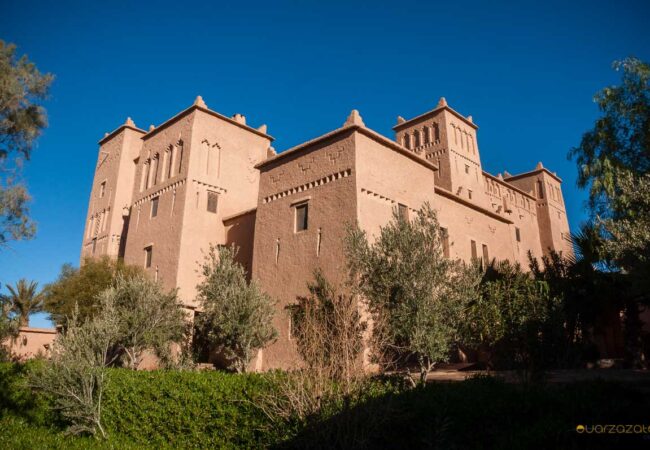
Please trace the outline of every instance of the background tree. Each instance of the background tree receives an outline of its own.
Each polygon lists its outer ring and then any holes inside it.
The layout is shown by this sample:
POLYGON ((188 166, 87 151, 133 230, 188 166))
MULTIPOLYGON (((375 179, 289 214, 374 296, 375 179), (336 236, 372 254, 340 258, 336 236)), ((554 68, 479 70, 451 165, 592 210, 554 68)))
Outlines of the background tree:
POLYGON ((25 327, 29 326, 29 318, 31 314, 43 311, 43 296, 42 292, 38 292, 38 283, 34 281, 29 282, 25 279, 21 279, 14 286, 6 285, 9 293, 6 297, 11 307, 11 312, 17 316, 19 327, 25 327))
POLYGON ((197 299, 203 311, 198 320, 197 326, 203 337, 230 361, 230 367, 240 373, 245 371, 255 352, 276 338, 277 333, 272 324, 274 309, 274 303, 270 297, 261 291, 254 281, 247 283, 244 268, 234 260, 238 249, 234 247, 219 247, 211 246, 200 271, 204 279, 197 287, 197 299))
POLYGON ((97 296, 101 306, 99 317, 103 317, 109 314, 115 317, 106 320, 114 320, 117 324, 116 350, 124 354, 126 366, 132 369, 137 369, 145 351, 152 350, 163 361, 169 361, 171 357, 170 350, 173 344, 181 345, 186 337, 187 322, 183 308, 176 295, 176 290, 166 293, 162 291, 160 284, 150 280, 143 275, 128 278, 118 273, 114 286, 107 288, 97 296))
POLYGON ((0 40, 0 246, 6 245, 7 241, 31 238, 35 232, 35 224, 29 219, 27 204, 30 198, 24 185, 19 181, 20 171, 24 162, 29 159, 35 142, 47 124, 46 110, 38 103, 46 98, 53 76, 49 74, 41 74, 33 63, 28 60, 27 56, 16 57, 16 46, 0 40))
POLYGON ((381 228, 376 240, 371 245, 366 234, 357 227, 349 229, 346 238, 346 250, 351 280, 357 291, 367 302, 372 318, 373 347, 376 361, 385 369, 399 367, 408 362, 416 362, 420 373, 419 382, 424 383, 427 375, 437 363, 448 360, 451 347, 456 342, 461 313, 468 301, 474 298, 480 277, 474 270, 461 263, 444 257, 442 244, 443 232, 438 224, 436 212, 426 203, 410 222, 395 211, 389 224, 381 228))
POLYGON ((622 170, 638 175, 648 174, 650 167, 650 65, 635 58, 629 58, 614 63, 615 70, 623 72, 621 85, 607 87, 596 94, 594 99, 603 114, 596 122, 593 129, 584 134, 579 146, 571 150, 568 157, 576 159, 579 171, 578 186, 589 188, 591 206, 593 211, 601 216, 624 215, 628 210, 624 204, 615 205, 610 201, 617 191, 618 172, 622 170))
POLYGON ((79 268, 75 268, 68 264, 64 265, 56 282, 46 285, 43 291, 44 299, 44 309, 50 313, 50 319, 59 325, 66 326, 68 320, 76 311, 79 321, 83 322, 93 316, 99 311, 100 303, 98 295, 106 289, 114 285, 118 276, 129 278, 141 276, 144 272, 140 267, 127 265, 120 260, 113 260, 107 257, 95 259, 87 258, 79 268))
POLYGON ((18 328, 18 320, 10 314, 12 305, 8 298, 5 296, 0 296, 0 362, 6 360, 10 356, 9 339, 16 335, 18 328))

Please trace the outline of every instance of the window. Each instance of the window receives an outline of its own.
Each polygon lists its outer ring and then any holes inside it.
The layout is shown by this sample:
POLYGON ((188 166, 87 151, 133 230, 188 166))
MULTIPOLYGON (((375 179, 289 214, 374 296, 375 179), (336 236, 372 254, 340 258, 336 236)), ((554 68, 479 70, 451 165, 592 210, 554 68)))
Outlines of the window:
POLYGON ((403 146, 410 150, 410 135, 407 133, 405 133, 403 138, 404 140, 403 146))
POLYGON ((216 213, 217 211, 218 197, 218 193, 213 191, 208 191, 207 194, 207 211, 211 213, 216 213))
POLYGON ((426 126, 423 129, 424 140, 424 144, 429 144, 430 142, 430 128, 426 126))
POLYGON ((489 262, 488 246, 485 244, 482 245, 483 262, 483 266, 486 267, 489 262))
POLYGON ((449 258, 450 254, 449 241, 449 236, 448 229, 446 228, 441 228, 441 237, 444 257, 449 258))
POLYGON ((472 190, 468 190, 468 195, 469 199, 472 199, 472 190))
POLYGON ((436 142, 440 141, 440 132, 439 127, 437 123, 434 123, 433 127, 434 129, 434 139, 436 142))
POLYGON ((96 246, 97 240, 95 237, 92 241, 92 254, 94 255, 96 251, 96 246))
POLYGON ((477 241, 471 240, 471 256, 474 260, 478 258, 476 242, 477 241))
POLYGON ((469 169, 470 169, 469 165, 465 165, 465 173, 468 174, 469 174, 469 169))
POLYGON ((158 212, 159 196, 155 196, 151 201, 151 218, 152 218, 156 217, 158 212))
POLYGON ((414 148, 416 148, 420 147, 421 144, 420 133, 417 129, 414 133, 414 148))
POLYGON ((521 242, 521 240, 520 229, 517 227, 515 227, 516 240, 517 242, 521 242))
POLYGON ((543 199, 544 197, 543 188, 543 184, 541 180, 538 180, 537 184, 538 198, 543 199))
POLYGON ((169 156, 168 160, 167 177, 168 179, 172 177, 173 175, 173 168, 175 157, 174 146, 170 146, 168 152, 169 156))
POLYGON ((106 182, 107 181, 103 181, 100 186, 99 195, 100 198, 102 198, 105 196, 106 182))
POLYGON ((410 220, 409 219, 408 207, 406 205, 402 204, 398 204, 398 213, 400 218, 406 221, 410 220))
POLYGON ((148 246, 147 248, 146 246, 144 250, 145 254, 145 268, 150 268, 152 264, 152 260, 153 246, 148 246))
POLYGON ((308 204, 306 203, 295 206, 295 232, 303 231, 308 229, 308 204))

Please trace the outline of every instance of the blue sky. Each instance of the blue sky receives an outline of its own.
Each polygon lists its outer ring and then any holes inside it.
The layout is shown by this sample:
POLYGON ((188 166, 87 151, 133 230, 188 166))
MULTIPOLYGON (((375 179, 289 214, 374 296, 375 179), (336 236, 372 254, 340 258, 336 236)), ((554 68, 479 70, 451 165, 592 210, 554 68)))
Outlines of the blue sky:
MULTIPOLYGON (((576 168, 565 156, 599 115, 591 97, 601 88, 619 80, 610 63, 631 54, 650 61, 649 1, 531 2, 380 2, 329 1, 165 2, 51 2, 3 0, 0 9, 0 39, 16 43, 43 70, 57 75, 47 106, 50 123, 25 170, 25 179, 34 198, 30 210, 39 227, 35 240, 15 243, 0 252, 0 280, 4 285, 24 277, 44 283, 54 280, 64 262, 78 263, 88 197, 98 150, 97 140, 131 116, 141 128, 160 123, 191 104, 200 93, 210 108, 225 114, 243 113, 254 127, 266 123, 279 151, 341 126, 351 108, 359 109, 367 126, 391 138, 397 114, 408 118, 433 108, 442 95, 460 113, 473 116, 479 127, 478 141, 484 169, 492 173, 529 171, 540 161, 563 178, 566 205, 573 230, 585 219, 585 193, 575 188, 576 168)), ((42 315, 32 319, 32 326, 48 325, 42 315)))

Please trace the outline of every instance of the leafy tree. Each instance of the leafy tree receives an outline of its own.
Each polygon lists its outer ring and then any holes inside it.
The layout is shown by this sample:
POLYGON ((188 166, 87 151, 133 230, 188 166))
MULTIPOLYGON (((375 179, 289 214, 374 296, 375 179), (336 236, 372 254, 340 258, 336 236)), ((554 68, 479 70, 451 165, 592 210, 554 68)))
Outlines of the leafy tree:
POLYGON ((320 269, 314 273, 314 282, 308 283, 309 297, 297 297, 297 303, 289 307, 292 316, 293 330, 299 353, 309 369, 317 372, 329 380, 341 381, 349 386, 362 370, 360 354, 363 349, 363 334, 366 323, 362 321, 357 302, 352 295, 339 294, 327 280, 320 269))
POLYGON ((18 322, 17 318, 11 315, 11 309, 12 305, 7 296, 0 296, 0 361, 8 359, 10 351, 8 347, 9 339, 15 336, 18 330, 18 322))
POLYGON ((467 306, 462 323, 464 343, 487 351, 489 369, 495 366, 494 358, 500 356, 502 365, 518 368, 537 373, 548 360, 548 355, 542 354, 546 347, 553 347, 555 343, 554 336, 555 331, 562 328, 562 320, 558 313, 557 300, 551 296, 547 283, 535 279, 528 273, 524 273, 518 264, 514 265, 507 261, 503 261, 489 265, 483 277, 480 289, 480 295, 467 306))
POLYGON ((25 327, 29 325, 29 315, 39 312, 43 310, 43 297, 42 293, 37 291, 38 285, 35 281, 28 282, 26 279, 21 279, 13 286, 7 285, 10 294, 6 296, 11 306, 11 312, 17 316, 20 327, 25 327))
POLYGON ((409 362, 417 363, 420 375, 419 382, 424 383, 429 372, 440 362, 447 360, 452 346, 456 341, 461 313, 467 302, 477 295, 476 289, 480 278, 474 268, 444 257, 442 244, 443 232, 438 224, 436 212, 426 203, 411 222, 395 211, 391 223, 381 228, 376 240, 371 245, 365 232, 356 227, 349 229, 346 238, 346 250, 351 281, 356 290, 367 302, 372 319, 373 346, 376 360, 384 369, 397 367, 409 362))
POLYGON ((99 317, 104 317, 106 321, 111 320, 117 322, 116 349, 125 356, 127 368, 137 369, 146 350, 153 350, 164 362, 170 359, 170 345, 175 344, 181 345, 186 335, 187 321, 181 304, 178 299, 175 291, 164 293, 158 283, 150 280, 143 275, 127 278, 121 274, 116 277, 115 285, 104 290, 98 296, 101 306, 99 317), (107 315, 114 316, 108 319, 107 315))
POLYGON ((106 432, 101 421, 104 391, 108 380, 108 367, 113 363, 116 356, 113 350, 120 329, 115 315, 106 310, 106 314, 93 318, 82 324, 78 324, 76 315, 72 316, 68 327, 53 343, 50 359, 43 366, 38 366, 31 376, 31 385, 52 396, 54 408, 59 411, 62 417, 69 425, 68 431, 73 434, 91 433, 106 437, 106 432))
POLYGON ((622 71, 622 81, 620 85, 607 87, 598 93, 594 99, 603 114, 596 122, 593 129, 585 133, 579 146, 571 150, 568 157, 576 159, 579 170, 579 187, 590 187, 590 203, 595 213, 608 216, 624 214, 628 211, 623 204, 612 204, 611 199, 617 192, 618 174, 620 170, 627 171, 637 175, 647 174, 650 170, 650 65, 635 58, 628 58, 614 63, 614 68, 618 71, 622 71))
POLYGON ((100 305, 99 294, 106 289, 113 286, 118 276, 129 278, 140 276, 144 273, 141 267, 126 265, 120 260, 115 261, 107 257, 95 259, 87 258, 79 268, 75 268, 68 264, 63 266, 57 281, 45 286, 43 293, 44 297, 44 309, 50 313, 50 318, 59 325, 66 326, 68 318, 76 311, 79 321, 83 322, 96 314, 99 310, 100 305))
POLYGON ((254 281, 247 283, 244 268, 235 261, 237 248, 211 246, 200 271, 204 278, 197 288, 197 300, 201 306, 202 311, 197 324, 200 331, 210 344, 216 347, 231 362, 230 366, 239 373, 244 373, 256 350, 263 347, 276 338, 277 333, 272 324, 274 309, 274 302, 269 296, 262 292, 254 281))
POLYGON ((30 198, 25 187, 20 182, 18 178, 24 161, 29 160, 34 143, 47 125, 47 117, 45 109, 38 103, 46 98, 53 76, 49 74, 41 74, 33 63, 28 60, 26 56, 16 57, 16 46, 0 40, 0 246, 5 245, 10 240, 28 239, 34 236, 35 224, 29 219, 27 204, 30 198))

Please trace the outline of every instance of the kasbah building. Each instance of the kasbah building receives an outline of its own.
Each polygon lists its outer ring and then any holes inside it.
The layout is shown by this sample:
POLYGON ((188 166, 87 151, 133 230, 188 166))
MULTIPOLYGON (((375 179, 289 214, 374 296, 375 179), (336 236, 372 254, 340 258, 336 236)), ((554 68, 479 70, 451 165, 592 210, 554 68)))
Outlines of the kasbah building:
POLYGON ((532 171, 512 176, 508 172, 495 176, 482 169, 475 122, 452 109, 442 97, 435 109, 408 120, 398 117, 392 140, 368 128, 355 109, 340 128, 276 155, 266 125, 251 127, 240 113, 229 118, 208 108, 200 96, 192 105, 160 125, 146 131, 137 127, 131 119, 99 141, 99 151, 80 256, 122 258, 127 264, 140 265, 167 289, 178 288, 179 297, 192 316, 197 312, 196 286, 201 280, 197 270, 210 244, 239 246, 238 259, 253 279, 278 302, 274 320, 278 333, 277 341, 259 352, 250 367, 255 370, 296 367, 298 359, 285 306, 295 302, 296 296, 307 294, 307 283, 313 279, 313 270, 320 267, 330 281, 341 286, 346 277, 343 239, 347 224, 356 223, 372 237, 391 219, 394 210, 411 217, 427 201, 436 211, 447 236, 443 244, 445 255, 468 261, 473 258, 509 260, 527 268, 529 250, 537 259, 553 250, 566 256, 573 253, 560 178, 539 163, 532 171))

